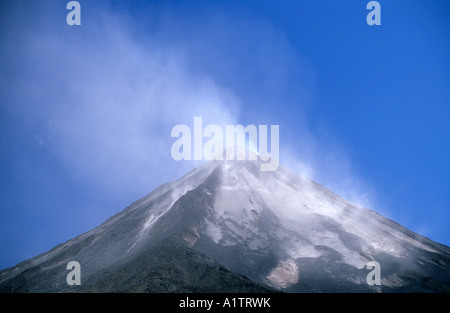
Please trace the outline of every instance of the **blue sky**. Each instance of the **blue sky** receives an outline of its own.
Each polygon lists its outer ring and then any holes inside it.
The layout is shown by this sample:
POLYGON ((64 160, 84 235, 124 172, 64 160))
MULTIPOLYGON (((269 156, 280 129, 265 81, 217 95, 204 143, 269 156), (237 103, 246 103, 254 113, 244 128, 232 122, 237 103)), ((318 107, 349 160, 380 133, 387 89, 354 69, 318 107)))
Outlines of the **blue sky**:
POLYGON ((202 116, 205 124, 280 124, 280 161, 300 175, 307 175, 345 198, 377 211, 407 227, 440 243, 450 245, 450 174, 450 26, 448 1, 381 1, 381 26, 369 26, 366 22, 366 1, 305 0, 301 1, 106 1, 81 1, 81 26, 67 26, 66 21, 66 1, 1 1, 0 13, 0 268, 8 267, 45 251, 96 226, 161 184, 178 178, 200 162, 175 162, 170 155, 170 129, 177 124, 192 124, 193 116, 202 116))

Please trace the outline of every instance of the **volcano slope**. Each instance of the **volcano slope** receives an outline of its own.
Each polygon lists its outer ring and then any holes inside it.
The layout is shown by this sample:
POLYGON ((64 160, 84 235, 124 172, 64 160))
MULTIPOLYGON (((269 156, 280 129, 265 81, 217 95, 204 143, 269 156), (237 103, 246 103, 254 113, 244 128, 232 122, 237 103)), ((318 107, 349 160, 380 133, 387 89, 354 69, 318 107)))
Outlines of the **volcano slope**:
POLYGON ((411 231, 373 211, 356 206, 311 180, 300 177, 281 165, 274 171, 260 171, 260 161, 211 161, 190 172, 178 180, 163 185, 110 218, 101 225, 42 254, 0 272, 0 292, 418 292, 450 292, 450 248, 411 231), (65 281, 69 272, 65 266, 71 261, 78 261, 81 267, 81 285, 70 285, 65 281), (371 260, 380 263, 380 285, 369 285, 366 278, 370 271, 366 266, 371 260))

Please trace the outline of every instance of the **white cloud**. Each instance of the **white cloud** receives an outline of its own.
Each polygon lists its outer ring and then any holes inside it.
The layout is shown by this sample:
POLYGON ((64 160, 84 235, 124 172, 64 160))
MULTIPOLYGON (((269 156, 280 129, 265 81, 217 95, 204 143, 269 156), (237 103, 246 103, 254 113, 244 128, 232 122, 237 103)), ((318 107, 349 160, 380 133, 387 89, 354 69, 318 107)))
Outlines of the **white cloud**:
POLYGON ((346 151, 318 138, 309 127, 304 107, 311 105, 316 87, 313 67, 292 49, 284 35, 267 21, 255 16, 230 16, 215 12, 208 15, 205 20, 193 22, 187 18, 177 21, 178 16, 170 16, 161 22, 157 31, 142 31, 140 24, 125 14, 121 15, 97 9, 96 19, 85 19, 84 29, 76 33, 56 28, 49 32, 28 29, 21 41, 27 48, 22 50, 22 73, 11 84, 27 92, 13 96, 28 106, 24 114, 45 129, 46 136, 42 135, 42 141, 57 154, 73 175, 86 180, 98 188, 127 191, 140 195, 169 180, 176 179, 198 163, 188 162, 175 162, 169 153, 174 139, 170 137, 171 128, 178 124, 192 125, 194 116, 203 116, 203 125, 212 124, 224 125, 241 123, 241 109, 251 124, 280 124, 280 161, 301 175, 315 179, 344 197, 363 206, 371 206, 366 187, 357 176, 346 151), (285 110, 289 105, 298 106, 294 118, 285 121, 278 110, 285 110))
POLYGON ((108 26, 100 22, 90 32, 79 36, 75 42, 61 39, 59 33, 34 33, 27 37, 29 54, 25 54, 25 59, 30 62, 34 59, 36 65, 30 64, 25 70, 28 80, 19 80, 27 94, 18 96, 26 102, 32 102, 28 112, 30 120, 38 121, 45 127, 51 149, 61 158, 75 176, 84 178, 90 183, 101 188, 147 192, 151 186, 176 178, 195 165, 181 162, 176 163, 170 156, 170 148, 174 139, 170 137, 170 131, 173 126, 180 123, 191 124, 194 116, 203 116, 203 120, 221 124, 236 124, 240 101, 229 90, 216 84, 212 78, 198 75, 188 68, 183 51, 170 46, 143 43, 132 37, 132 32, 114 17, 107 17, 108 26))

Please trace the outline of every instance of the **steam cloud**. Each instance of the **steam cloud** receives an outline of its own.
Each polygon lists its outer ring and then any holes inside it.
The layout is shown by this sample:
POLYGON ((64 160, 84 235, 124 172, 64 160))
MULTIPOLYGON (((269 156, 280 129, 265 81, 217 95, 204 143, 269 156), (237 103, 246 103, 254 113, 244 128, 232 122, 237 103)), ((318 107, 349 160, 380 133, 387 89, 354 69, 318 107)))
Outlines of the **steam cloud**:
MULTIPOLYGON (((81 30, 70 29, 63 22, 55 25, 56 18, 61 12, 42 12, 42 17, 36 21, 38 27, 23 27, 13 45, 2 44, 3 55, 17 61, 8 64, 2 61, 3 97, 12 110, 20 112, 28 122, 36 126, 36 138, 61 160, 73 175, 84 177, 94 188, 126 191, 142 195, 160 184, 178 177, 199 163, 174 161, 170 154, 173 140, 170 136, 171 128, 177 124, 191 124, 194 116, 202 116, 206 124, 280 124, 280 161, 300 174, 315 179, 350 200, 369 207, 372 199, 359 190, 370 190, 357 178, 345 150, 327 142, 320 142, 309 129, 305 107, 314 104, 315 83, 313 67, 293 51, 284 35, 262 18, 249 15, 227 16, 216 11, 209 12, 203 21, 194 21, 189 14, 183 15, 177 9, 173 15, 161 10, 149 16, 150 20, 159 14, 163 17, 145 25, 142 20, 111 9, 95 8, 95 16, 83 7, 83 24, 81 30), (276 110, 279 103, 299 106, 295 120, 287 120, 276 110), (18 73, 5 77, 18 68, 18 73)), ((24 22, 30 15, 23 7, 15 17, 26 26, 32 24, 24 22)))

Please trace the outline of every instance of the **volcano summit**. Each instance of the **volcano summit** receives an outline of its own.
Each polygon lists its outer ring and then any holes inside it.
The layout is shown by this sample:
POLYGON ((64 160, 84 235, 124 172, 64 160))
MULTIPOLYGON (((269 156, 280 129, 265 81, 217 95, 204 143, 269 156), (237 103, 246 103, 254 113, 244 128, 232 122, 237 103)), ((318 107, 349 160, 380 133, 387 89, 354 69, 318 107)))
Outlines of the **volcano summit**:
POLYGON ((163 185, 110 218, 101 225, 42 254, 0 272, 0 292, 268 292, 272 291, 293 292, 450 292, 450 248, 415 233, 373 211, 356 206, 311 180, 299 177, 281 165, 274 171, 260 171, 260 161, 225 160, 208 162, 177 180, 163 185), (81 269, 81 285, 68 286, 66 265, 71 261, 79 262, 81 269), (380 264, 380 285, 368 285, 367 278, 370 271, 365 266, 370 262, 380 264))

